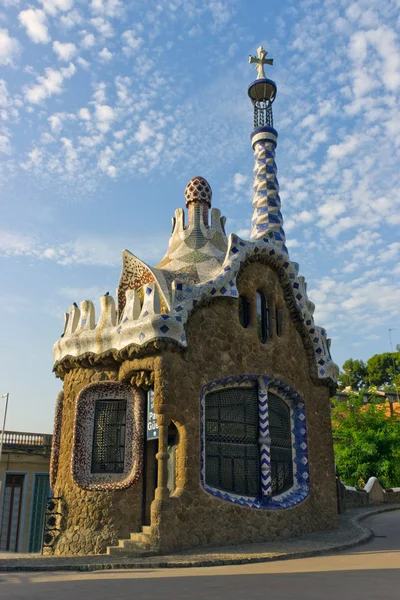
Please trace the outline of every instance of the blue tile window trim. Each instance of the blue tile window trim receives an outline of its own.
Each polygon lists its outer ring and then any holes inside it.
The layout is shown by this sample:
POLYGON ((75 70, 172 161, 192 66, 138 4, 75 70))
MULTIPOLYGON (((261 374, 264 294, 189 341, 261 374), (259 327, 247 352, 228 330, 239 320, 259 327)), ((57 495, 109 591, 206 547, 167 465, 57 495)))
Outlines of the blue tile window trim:
POLYGON ((208 493, 222 500, 252 508, 271 510, 279 510, 293 507, 304 501, 310 495, 310 485, 306 416, 304 400, 294 389, 283 381, 269 376, 253 374, 238 375, 212 381, 203 386, 200 393, 200 478, 203 489, 208 493), (289 405, 290 410, 293 464, 293 486, 281 494, 273 496, 271 494, 271 478, 266 467, 270 464, 270 451, 266 444, 260 446, 261 470, 261 497, 255 497, 243 496, 213 488, 205 483, 205 405, 207 393, 220 389, 250 385, 257 384, 259 396, 260 431, 268 438, 269 430, 268 407, 268 390, 277 395, 289 405))

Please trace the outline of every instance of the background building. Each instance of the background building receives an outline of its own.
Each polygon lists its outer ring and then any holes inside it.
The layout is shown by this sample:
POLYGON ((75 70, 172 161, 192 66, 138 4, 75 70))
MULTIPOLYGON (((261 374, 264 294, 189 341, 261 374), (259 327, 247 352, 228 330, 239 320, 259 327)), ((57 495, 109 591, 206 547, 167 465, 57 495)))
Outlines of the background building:
POLYGON ((47 499, 50 493, 49 484, 49 467, 52 436, 45 434, 9 431, 5 431, 0 467, 1 494, 0 499, 0 552, 40 552, 42 547, 44 520, 47 499))

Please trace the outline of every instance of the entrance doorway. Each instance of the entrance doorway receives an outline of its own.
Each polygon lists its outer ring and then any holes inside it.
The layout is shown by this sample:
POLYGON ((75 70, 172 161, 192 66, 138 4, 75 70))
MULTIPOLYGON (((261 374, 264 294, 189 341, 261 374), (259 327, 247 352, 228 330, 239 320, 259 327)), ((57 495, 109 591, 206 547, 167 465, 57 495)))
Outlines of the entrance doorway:
POLYGON ((6 474, 1 521, 0 551, 18 552, 18 545, 20 528, 22 497, 24 481, 24 475, 18 474, 6 474))

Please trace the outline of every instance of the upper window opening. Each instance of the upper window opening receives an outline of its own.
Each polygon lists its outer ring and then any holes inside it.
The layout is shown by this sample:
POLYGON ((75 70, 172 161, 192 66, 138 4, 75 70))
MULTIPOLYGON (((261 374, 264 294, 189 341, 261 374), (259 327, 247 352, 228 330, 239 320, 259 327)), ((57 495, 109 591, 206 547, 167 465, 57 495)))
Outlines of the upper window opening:
POLYGON ((257 317, 257 331, 259 339, 262 343, 266 343, 268 341, 270 334, 270 318, 268 304, 264 294, 260 291, 257 291, 256 295, 257 317))
POLYGON ((285 402, 273 393, 268 393, 268 403, 270 427, 271 445, 271 469, 272 491, 273 495, 279 494, 292 487, 293 483, 293 467, 292 446, 291 431, 290 408, 285 402))
POLYGON ((277 307, 276 307, 275 311, 276 329, 276 334, 278 337, 282 335, 283 325, 283 311, 277 307))
POLYGON ((250 307, 249 302, 245 296, 239 296, 239 317, 240 323, 242 327, 247 328, 250 322, 250 307))
POLYGON ((260 475, 260 458, 258 441, 259 433, 258 396, 256 388, 240 388, 230 388, 208 393, 205 402, 205 483, 211 487, 241 495, 257 497, 260 493, 261 486, 260 475))
POLYGON ((92 459, 91 470, 92 473, 123 473, 124 469, 125 453, 126 411, 127 404, 125 400, 98 400, 95 404, 92 459))

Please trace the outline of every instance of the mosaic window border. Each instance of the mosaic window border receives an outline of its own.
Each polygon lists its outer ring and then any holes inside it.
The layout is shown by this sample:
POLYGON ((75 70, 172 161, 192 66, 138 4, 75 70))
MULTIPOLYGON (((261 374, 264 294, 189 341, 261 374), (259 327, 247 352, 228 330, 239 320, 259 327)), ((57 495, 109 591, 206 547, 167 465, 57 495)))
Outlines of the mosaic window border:
POLYGON ((79 394, 76 402, 72 462, 72 476, 77 486, 90 491, 123 490, 134 484, 140 477, 142 470, 143 444, 144 393, 140 390, 125 383, 113 382, 104 382, 87 385, 79 394), (91 473, 95 404, 97 400, 127 400, 126 419, 125 458, 124 471, 120 473, 91 473))
POLYGON ((212 381, 202 387, 200 394, 200 475, 201 485, 206 492, 220 499, 247 507, 270 510, 277 510, 290 508, 304 501, 310 495, 310 484, 306 417, 304 400, 294 389, 283 381, 272 377, 254 374, 232 376, 212 381), (206 484, 205 479, 205 402, 207 393, 221 389, 232 387, 247 387, 255 383, 258 385, 260 436, 267 441, 260 445, 261 473, 260 472, 262 492, 260 497, 251 497, 239 495, 214 488, 206 484), (281 494, 272 496, 271 488, 269 434, 268 391, 272 392, 289 405, 290 409, 293 465, 293 486, 281 494))
POLYGON ((64 392, 60 391, 57 396, 56 402, 53 432, 50 462, 49 476, 50 484, 50 488, 54 489, 56 482, 58 471, 60 448, 61 439, 62 419, 64 400, 64 392))

